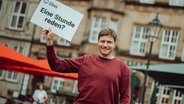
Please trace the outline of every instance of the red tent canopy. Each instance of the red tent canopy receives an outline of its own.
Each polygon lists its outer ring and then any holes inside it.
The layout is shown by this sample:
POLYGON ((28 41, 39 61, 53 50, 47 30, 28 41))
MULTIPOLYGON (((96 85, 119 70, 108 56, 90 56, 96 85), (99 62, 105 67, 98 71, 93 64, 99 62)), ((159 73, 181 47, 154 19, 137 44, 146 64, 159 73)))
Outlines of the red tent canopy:
POLYGON ((51 70, 46 59, 44 60, 35 60, 24 55, 15 51, 12 49, 5 46, 1 44, 0 45, 0 67, 1 69, 13 71, 23 73, 36 75, 40 75, 44 76, 45 75, 49 76, 62 77, 73 79, 77 79, 78 77, 77 73, 61 73, 55 72, 51 70))

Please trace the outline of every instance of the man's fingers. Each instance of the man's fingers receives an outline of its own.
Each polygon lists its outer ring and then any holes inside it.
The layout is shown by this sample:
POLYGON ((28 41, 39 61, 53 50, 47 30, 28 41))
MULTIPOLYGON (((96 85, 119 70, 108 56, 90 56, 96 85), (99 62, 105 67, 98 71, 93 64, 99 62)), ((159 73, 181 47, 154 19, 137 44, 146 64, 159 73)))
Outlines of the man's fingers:
POLYGON ((46 36, 49 32, 49 30, 45 30, 45 31, 46 36))
POLYGON ((46 29, 41 32, 46 35, 49 33, 49 30, 46 30, 46 29))

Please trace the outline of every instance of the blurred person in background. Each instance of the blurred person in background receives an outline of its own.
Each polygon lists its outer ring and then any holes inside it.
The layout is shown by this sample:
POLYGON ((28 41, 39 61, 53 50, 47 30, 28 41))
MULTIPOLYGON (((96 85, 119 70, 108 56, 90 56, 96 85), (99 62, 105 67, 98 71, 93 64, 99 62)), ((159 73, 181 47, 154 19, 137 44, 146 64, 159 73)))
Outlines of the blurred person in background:
POLYGON ((35 90, 32 97, 34 102, 32 103, 35 104, 45 104, 47 99, 48 98, 47 93, 43 88, 43 84, 41 83, 39 83, 38 87, 39 88, 35 90))

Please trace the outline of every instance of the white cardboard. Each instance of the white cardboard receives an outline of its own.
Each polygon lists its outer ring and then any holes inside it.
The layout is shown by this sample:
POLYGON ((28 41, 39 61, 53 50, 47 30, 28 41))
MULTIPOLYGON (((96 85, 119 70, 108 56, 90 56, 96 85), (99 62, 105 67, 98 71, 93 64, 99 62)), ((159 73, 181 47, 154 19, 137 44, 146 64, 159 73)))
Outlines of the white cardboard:
POLYGON ((71 41, 82 19, 83 15, 75 10, 63 4, 62 3, 55 0, 41 0, 39 4, 30 21, 35 24, 45 29, 51 28, 52 32, 57 35, 69 41, 71 41))

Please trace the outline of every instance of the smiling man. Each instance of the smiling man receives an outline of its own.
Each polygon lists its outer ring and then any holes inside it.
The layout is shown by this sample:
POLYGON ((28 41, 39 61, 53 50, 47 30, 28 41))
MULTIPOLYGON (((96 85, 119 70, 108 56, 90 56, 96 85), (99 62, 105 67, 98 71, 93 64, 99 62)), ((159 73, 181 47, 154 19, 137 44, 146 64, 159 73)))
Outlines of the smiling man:
POLYGON ((51 30, 44 30, 43 33, 45 34, 47 43, 47 56, 49 64, 52 70, 54 71, 66 73, 67 72, 74 72, 78 73, 78 89, 79 93, 74 102, 74 104, 130 104, 130 71, 127 65, 123 62, 117 58, 116 59, 113 55, 113 51, 115 47, 115 43, 116 41, 117 35, 114 30, 113 30, 109 28, 105 28, 107 29, 102 29, 99 33, 98 42, 99 54, 97 55, 86 55, 73 59, 66 59, 62 60, 57 57, 54 50, 53 43, 53 34, 51 30))

